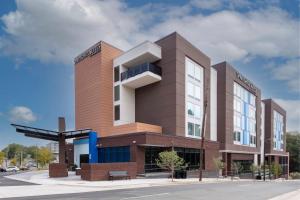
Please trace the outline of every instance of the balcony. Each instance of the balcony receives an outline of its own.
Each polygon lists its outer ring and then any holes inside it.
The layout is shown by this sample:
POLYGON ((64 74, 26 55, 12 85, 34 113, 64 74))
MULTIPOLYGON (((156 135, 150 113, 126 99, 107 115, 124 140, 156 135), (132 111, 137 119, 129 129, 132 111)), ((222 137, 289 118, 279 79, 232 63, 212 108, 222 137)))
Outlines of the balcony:
POLYGON ((115 66, 122 65, 127 68, 133 67, 147 62, 152 63, 161 59, 161 47, 154 43, 147 41, 144 42, 129 50, 125 52, 116 58, 114 59, 113 64, 115 66))
POLYGON ((128 70, 122 73, 121 74, 121 78, 122 84, 128 87, 133 88, 137 88, 157 82, 161 80, 161 76, 162 72, 161 68, 155 65, 149 63, 145 63, 143 64, 129 68, 128 70))

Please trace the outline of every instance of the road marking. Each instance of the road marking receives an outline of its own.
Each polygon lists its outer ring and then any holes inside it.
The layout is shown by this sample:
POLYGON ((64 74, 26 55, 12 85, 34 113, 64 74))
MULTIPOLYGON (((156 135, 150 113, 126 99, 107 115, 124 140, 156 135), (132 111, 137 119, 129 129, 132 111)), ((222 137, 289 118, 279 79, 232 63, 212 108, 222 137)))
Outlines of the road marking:
POLYGON ((120 200, 133 199, 145 198, 149 197, 160 196, 169 195, 169 193, 162 193, 158 194, 148 195, 133 197, 129 197, 120 199, 120 200))
POLYGON ((249 186, 251 185, 249 184, 244 184, 242 185, 238 185, 242 187, 249 186))

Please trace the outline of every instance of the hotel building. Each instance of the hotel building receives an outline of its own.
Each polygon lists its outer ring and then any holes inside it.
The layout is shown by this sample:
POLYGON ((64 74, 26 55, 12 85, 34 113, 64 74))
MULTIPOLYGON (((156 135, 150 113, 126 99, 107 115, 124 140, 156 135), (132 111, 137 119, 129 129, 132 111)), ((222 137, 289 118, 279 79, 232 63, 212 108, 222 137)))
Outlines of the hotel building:
MULTIPOLYGON (((96 155, 91 152, 87 139, 75 140, 74 145, 74 161, 78 166, 87 160, 104 164, 109 168, 118 163, 131 171, 135 175, 161 171, 156 164, 159 152, 173 148, 188 164, 188 171, 199 169, 199 163, 203 162, 203 168, 207 175, 215 170, 213 159, 220 157, 226 164, 225 173, 231 170, 231 162, 241 162, 245 168, 249 168, 252 163, 260 164, 262 159, 261 143, 261 132, 268 136, 270 129, 270 117, 280 121, 283 115, 282 126, 285 127, 285 113, 279 106, 270 106, 267 100, 262 103, 260 89, 226 62, 221 63, 211 66, 211 59, 176 32, 154 42, 146 41, 127 51, 123 51, 103 41, 96 44, 75 58, 75 105, 76 129, 91 128, 98 134, 96 155), (204 149, 201 150, 201 130, 204 125, 204 149), (207 105, 205 116, 205 124, 202 125, 205 101, 207 105), (200 151, 203 151, 204 158, 200 158, 200 151), (264 104, 266 114, 261 109, 264 104), (270 109, 275 110, 271 113, 270 109)), ((283 138, 278 132, 278 126, 269 134, 276 135, 276 149, 279 144, 278 137, 283 138)), ((278 154, 270 149, 267 155, 278 154)), ((281 129, 284 135, 286 129, 281 129)), ((284 148, 282 154, 286 155, 284 148)))

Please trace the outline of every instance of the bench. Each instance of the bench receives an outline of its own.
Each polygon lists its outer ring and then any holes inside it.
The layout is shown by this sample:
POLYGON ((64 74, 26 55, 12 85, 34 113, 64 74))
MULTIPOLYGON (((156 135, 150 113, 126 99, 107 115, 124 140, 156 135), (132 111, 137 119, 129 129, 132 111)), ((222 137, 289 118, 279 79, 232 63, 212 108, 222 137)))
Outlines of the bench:
POLYGON ((114 180, 116 178, 121 178, 130 179, 130 176, 129 176, 127 171, 109 171, 109 180, 114 180))

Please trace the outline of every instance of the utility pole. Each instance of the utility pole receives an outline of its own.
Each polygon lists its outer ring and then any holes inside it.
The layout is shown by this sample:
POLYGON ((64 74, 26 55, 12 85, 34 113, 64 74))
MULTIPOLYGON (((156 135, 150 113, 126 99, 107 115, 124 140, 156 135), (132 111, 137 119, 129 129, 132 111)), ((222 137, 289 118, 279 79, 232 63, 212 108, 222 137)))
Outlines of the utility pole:
POLYGON ((201 139, 200 155, 200 159, 199 174, 199 181, 202 181, 202 172, 203 166, 204 146, 205 133, 204 135, 205 130, 206 118, 207 105, 208 104, 207 102, 207 98, 204 103, 204 109, 202 122, 201 139))

